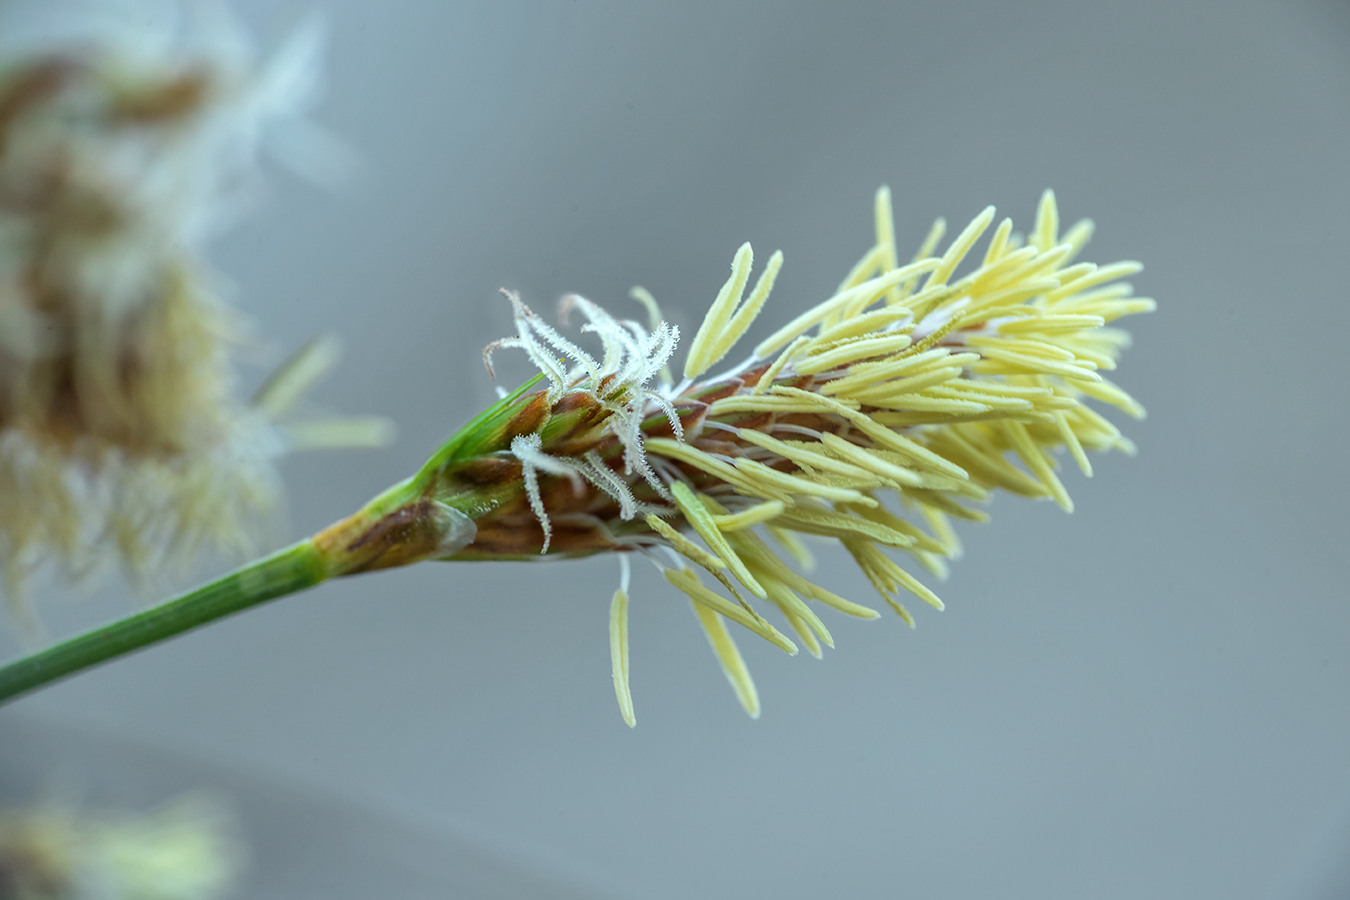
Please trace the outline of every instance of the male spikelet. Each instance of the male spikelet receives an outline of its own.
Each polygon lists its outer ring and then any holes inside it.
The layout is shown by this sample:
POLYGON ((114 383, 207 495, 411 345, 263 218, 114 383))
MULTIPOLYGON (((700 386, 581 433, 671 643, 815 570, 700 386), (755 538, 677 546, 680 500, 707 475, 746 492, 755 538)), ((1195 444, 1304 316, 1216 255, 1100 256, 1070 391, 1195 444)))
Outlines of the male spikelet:
MULTIPOLYGON (((167 560, 187 560, 203 545, 232 552, 257 552, 250 534, 274 505, 279 491, 272 459, 292 442, 275 419, 334 356, 331 343, 319 343, 284 368, 252 405, 236 401, 229 352, 240 336, 241 319, 218 300, 199 248, 256 174, 256 143, 269 125, 296 112, 296 86, 315 63, 315 35, 303 31, 269 67, 258 65, 218 20, 201 34, 152 34, 140 21, 135 39, 92 34, 79 41, 10 46, 0 64, 0 567, 12 609, 28 622, 23 587, 34 567, 52 561, 74 576, 117 558, 137 576, 153 572, 167 560)), ((342 438, 379 437, 359 427, 342 438)), ((305 437, 329 437, 311 427, 305 437)), ((0 27, 18 26, 9 14, 0 27)))
POLYGON ((692 341, 678 383, 665 373, 679 336, 644 289, 633 290, 650 314, 650 327, 616 317, 582 297, 565 297, 562 310, 579 312, 602 347, 598 356, 584 350, 508 293, 518 334, 488 346, 485 361, 500 349, 522 349, 542 373, 461 428, 417 473, 319 534, 173 601, 0 670, 0 700, 229 613, 342 576, 426 560, 540 559, 616 552, 622 575, 609 612, 614 687, 624 720, 635 723, 629 683, 628 558, 639 552, 688 598, 740 702, 752 717, 761 711, 757 692, 726 623, 731 621, 793 655, 798 645, 765 617, 755 601, 766 602, 813 655, 834 641, 817 611, 822 606, 863 619, 880 615, 802 576, 778 554, 810 566, 802 536, 838 541, 901 619, 915 622, 899 598, 907 593, 940 610, 938 596, 891 556, 897 550, 938 578, 961 549, 950 519, 985 520, 978 506, 997 489, 1072 506, 1056 467, 1062 450, 1090 475, 1089 450, 1134 450, 1117 428, 1086 404, 1093 399, 1142 416, 1140 405, 1104 377, 1129 339, 1106 323, 1155 306, 1116 280, 1139 270, 1135 262, 1100 265, 1073 262, 1093 230, 1086 220, 1060 233, 1055 197, 1047 190, 1025 242, 1006 219, 994 227, 983 255, 966 264, 974 245, 994 223, 994 208, 985 209, 941 251, 941 219, 910 262, 900 265, 894 242, 889 190, 876 194, 876 241, 832 295, 763 340, 743 362, 719 374, 709 374, 745 333, 768 299, 784 258, 775 252, 751 288, 752 252, 748 243, 736 251, 731 272, 692 341))

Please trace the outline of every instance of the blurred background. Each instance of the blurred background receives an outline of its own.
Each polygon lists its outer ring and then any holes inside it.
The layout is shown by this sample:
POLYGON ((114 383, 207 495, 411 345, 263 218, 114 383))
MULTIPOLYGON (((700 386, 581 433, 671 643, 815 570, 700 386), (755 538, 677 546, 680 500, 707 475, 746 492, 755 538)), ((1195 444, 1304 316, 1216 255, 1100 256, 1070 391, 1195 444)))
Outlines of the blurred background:
MULTIPOLYGON (((1350 596, 1345 587, 1347 391, 1338 381, 1350 314, 1340 254, 1350 239, 1350 6, 1330 0, 965 3, 460 3, 251 0, 240 9, 265 45, 278 43, 311 7, 328 23, 327 98, 314 117, 357 151, 361 164, 347 186, 327 194, 278 171, 266 206, 213 248, 232 295, 280 351, 330 329, 347 341, 345 361, 315 395, 331 409, 389 414, 401 435, 389 450, 300 456, 286 462, 293 537, 314 532, 414 470, 447 435, 496 397, 479 351, 513 329, 498 287, 518 289, 541 312, 570 290, 621 310, 634 283, 650 288, 671 320, 692 335, 742 240, 787 261, 753 340, 827 295, 872 241, 872 192, 891 185, 902 257, 941 214, 957 229, 991 202, 1026 229, 1043 188, 1055 188, 1064 222, 1090 215, 1099 227, 1085 259, 1144 261, 1135 290, 1158 300, 1158 313, 1125 322, 1136 338, 1115 379, 1150 410, 1145 422, 1120 422, 1141 454, 1097 459, 1094 479, 1065 475, 1077 512, 1000 495, 988 525, 960 527, 967 553, 940 589, 947 611, 919 610, 915 632, 890 615, 877 622, 828 620, 838 646, 820 662, 741 640, 765 707, 759 722, 741 712, 682 597, 646 567, 635 570, 630 627, 637 729, 622 724, 610 680, 606 611, 618 574, 613 558, 550 564, 431 564, 351 579, 261 608, 41 692, 0 711, 0 735, 81 734, 96 765, 107 734, 171 752, 390 817, 415 834, 472 847, 587 897, 1253 898, 1350 896, 1350 654, 1350 596)), ((59 635, 123 613, 136 597, 115 587, 90 597, 44 597, 43 614, 59 635)), ((818 581, 868 603, 872 590, 849 559, 822 549, 818 581)), ((499 382, 513 388, 530 370, 503 353, 499 382)), ((0 654, 19 652, 6 630, 0 654)))

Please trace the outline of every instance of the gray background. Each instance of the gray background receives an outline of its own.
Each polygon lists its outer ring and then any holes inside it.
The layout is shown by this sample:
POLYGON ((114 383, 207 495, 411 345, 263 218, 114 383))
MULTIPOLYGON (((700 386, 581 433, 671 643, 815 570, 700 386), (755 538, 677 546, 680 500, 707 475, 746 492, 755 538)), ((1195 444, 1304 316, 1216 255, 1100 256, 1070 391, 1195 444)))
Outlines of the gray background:
MULTIPOLYGON (((1077 513, 1000 496, 988 526, 961 528, 968 552, 941 589, 948 611, 918 610, 919 627, 829 619, 839 647, 820 663, 742 639, 766 710, 758 723, 741 713, 682 598, 646 569, 632 590, 632 675, 639 726, 630 733, 614 708, 605 617, 617 570, 611 558, 563 564, 428 565, 327 585, 86 675, 16 704, 23 711, 166 744, 373 804, 430 828, 470 833, 523 861, 624 897, 1283 898, 1349 850, 1341 820, 1350 798, 1350 607, 1345 586, 1347 281, 1343 261, 1350 182, 1350 13, 1343 4, 1237 2, 712 4, 328 2, 330 93, 317 116, 363 155, 360 177, 334 196, 276 175, 271 205, 216 248, 239 299, 281 347, 329 328, 347 337, 349 355, 317 395, 331 409, 391 414, 402 436, 388 451, 305 456, 286 463, 294 534, 313 532, 413 470, 441 439, 494 397, 478 351, 512 329, 498 286, 517 287, 542 310, 567 290, 622 308, 630 285, 644 283, 691 333, 743 239, 788 260, 758 334, 825 296, 870 242, 872 191, 892 185, 902 254, 940 214, 957 228, 989 202, 1027 227, 1041 189, 1054 186, 1065 221, 1091 215, 1099 226, 1087 259, 1145 261, 1135 287, 1161 308, 1128 324, 1137 337, 1117 376, 1151 414, 1124 425, 1142 454, 1098 459, 1095 479, 1067 474, 1077 513)), ((50 601, 46 613, 63 629, 126 609, 120 590, 81 603, 50 601)), ((822 554, 821 580, 866 603, 871 589, 841 554, 822 554)), ((299 7, 249 6, 263 34, 280 36, 299 7)), ((504 367, 508 385, 527 373, 518 361, 504 367)))

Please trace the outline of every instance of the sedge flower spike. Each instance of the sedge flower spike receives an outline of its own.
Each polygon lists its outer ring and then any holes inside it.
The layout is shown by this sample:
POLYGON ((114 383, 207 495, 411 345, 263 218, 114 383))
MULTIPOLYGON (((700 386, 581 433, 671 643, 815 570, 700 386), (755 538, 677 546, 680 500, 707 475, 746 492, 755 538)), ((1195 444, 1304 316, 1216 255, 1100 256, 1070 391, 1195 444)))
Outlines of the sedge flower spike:
POLYGON ((753 252, 747 243, 736 252, 729 277, 688 346, 680 381, 671 382, 668 363, 679 333, 661 320, 650 293, 633 290, 652 320, 648 326, 616 316, 577 296, 563 300, 564 311, 579 310, 603 350, 595 355, 549 325, 511 294, 517 334, 488 346, 485 361, 504 348, 524 351, 542 373, 464 426, 416 473, 340 524, 193 593, 0 670, 0 699, 242 608, 339 576, 427 560, 522 560, 616 553, 623 573, 609 608, 611 672, 622 717, 635 724, 629 676, 630 558, 641 554, 689 601, 738 700, 752 717, 760 713, 758 693, 734 639, 730 622, 795 655, 800 644, 816 657, 835 644, 820 609, 871 620, 881 614, 802 575, 812 561, 802 538, 836 541, 855 561, 887 606, 912 626, 916 619, 900 599, 908 594, 939 610, 943 602, 896 556, 897 552, 939 580, 961 549, 952 520, 985 521, 979 505, 998 489, 1073 507, 1058 471, 1061 450, 1090 476, 1089 451, 1134 451, 1129 441, 1087 402, 1098 401, 1140 417, 1143 408, 1106 377, 1129 337, 1107 323, 1154 307, 1117 280, 1140 269, 1132 261, 1101 266, 1074 260, 1093 230, 1086 220, 1061 233, 1054 195, 1047 190, 1025 240, 987 208, 942 251, 940 219, 910 263, 899 264, 888 189, 875 196, 876 241, 835 292, 763 339, 741 363, 715 373, 768 303, 784 257, 774 253, 752 286, 753 252), (988 234, 982 257, 974 248, 988 234))

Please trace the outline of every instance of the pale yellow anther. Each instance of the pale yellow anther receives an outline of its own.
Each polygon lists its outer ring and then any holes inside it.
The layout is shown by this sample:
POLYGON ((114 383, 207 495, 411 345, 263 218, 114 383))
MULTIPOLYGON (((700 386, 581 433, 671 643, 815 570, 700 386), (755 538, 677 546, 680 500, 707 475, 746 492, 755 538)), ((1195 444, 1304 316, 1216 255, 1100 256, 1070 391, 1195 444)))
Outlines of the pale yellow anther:
POLYGON ((984 360, 971 366, 973 371, 990 374, 1050 374, 1073 380, 1102 381, 1101 377, 1095 373, 1095 365, 1085 360, 1062 361, 1020 351, 1007 349, 997 345, 984 345, 979 350, 984 360), (1001 365, 989 365, 990 360, 1001 365))
POLYGON ((764 503, 758 504, 735 514, 721 515, 714 515, 714 523, 721 532, 732 532, 754 527, 770 520, 781 514, 786 507, 781 501, 771 501, 764 503))
MULTIPOLYGON (((876 248, 879 252, 879 269, 884 272, 897 268, 899 264, 895 236, 891 192, 888 186, 882 185, 876 193, 874 204, 874 220, 876 248)), ((893 304, 900 300, 899 288, 893 288, 886 294, 886 303, 893 304)))
POLYGON ((1046 302, 1053 303, 1063 298, 1086 290, 1099 284, 1119 278, 1128 277, 1142 270, 1143 265, 1135 261, 1124 261, 1099 267, 1095 271, 1072 282, 1047 295, 1046 302))
POLYGON ((697 603, 742 626, 791 655, 797 654, 798 648, 793 642, 762 618, 702 585, 692 569, 667 569, 664 573, 666 579, 697 603))
POLYGON ((1022 355, 1038 357, 1052 360, 1073 362, 1076 356, 1073 352, 1047 342, 1029 338, 1004 337, 989 335, 971 336, 967 341, 968 345, 981 350, 986 347, 1002 348, 1022 355))
POLYGON ((676 551, 698 565, 712 573, 727 568, 726 561, 694 543, 670 525, 653 514, 649 514, 644 518, 648 526, 667 540, 676 551))
POLYGON ((1055 415, 1056 425, 1062 439, 1081 470, 1086 477, 1092 477, 1093 473, 1091 464, 1079 439, 1070 425, 1066 414, 1058 411, 1055 415))
MULTIPOLYGON (((1047 308, 1057 312, 1082 312, 1082 307, 1104 303, 1109 304, 1133 296, 1133 286, 1128 283, 1114 283, 1096 287, 1079 289, 1077 284, 1073 285, 1073 290, 1068 291, 1069 296, 1059 298, 1047 308)), ((1097 271, 1094 265, 1091 270, 1097 271)))
POLYGON ((908 396, 959 377, 962 371, 960 366, 936 367, 921 374, 897 380, 884 382, 871 388, 850 392, 849 397, 865 405, 883 408, 902 409, 907 408, 908 396))
POLYGON ((817 496, 829 500, 841 502, 861 502, 865 504, 877 502, 855 490, 847 488, 839 488, 814 482, 807 479, 781 472, 756 461, 742 458, 737 460, 736 467, 745 475, 766 488, 775 488, 793 495, 817 496))
MULTIPOLYGON (((869 416, 842 404, 835 404, 828 410, 845 418, 878 445, 959 479, 966 479, 966 472, 958 466, 944 459, 906 436, 897 433, 876 420, 876 415, 869 416)), ((787 397, 795 397, 808 393, 798 389, 784 387, 775 392, 787 397)))
POLYGON ((1061 284, 1054 278, 1034 278, 1001 285, 995 290, 971 292, 969 305, 954 318, 963 327, 1010 316, 1024 317, 1035 313, 1035 308, 1026 305, 1028 301, 1057 289, 1061 284))
POLYGON ((774 361, 764 372, 752 389, 751 395, 759 395, 765 393, 792 359, 809 340, 806 336, 799 336, 780 352, 774 361))
POLYGON ((997 262, 1004 254, 1013 224, 1011 218, 1005 218, 1000 223, 991 239, 981 266, 983 269, 997 262))
POLYGON ((1073 249, 1067 259, 1073 259, 1090 240, 1095 227, 1091 219, 1083 219, 1076 223, 1065 233, 1059 242, 1070 245, 1073 249))
POLYGON ((890 288, 906 280, 931 271, 938 266, 940 260, 926 259, 887 273, 841 293, 803 313, 758 345, 753 352, 756 357, 764 358, 789 342, 809 328, 819 323, 836 310, 848 307, 863 298, 868 298, 864 306, 878 298, 890 288))
POLYGON ((1133 397, 1113 383, 1091 373, 1092 377, 1071 376, 1066 379, 1072 387, 1093 398, 1115 406, 1133 417, 1141 419, 1145 417, 1145 410, 1133 397))
POLYGON ((769 598, 779 609, 810 652, 817 659, 822 658, 820 642, 833 649, 834 645, 832 637, 819 618, 790 588, 778 581, 768 580, 766 575, 766 586, 769 592, 769 598))
POLYGON ((847 540, 844 544, 879 592, 904 620, 913 627, 914 622, 908 611, 889 595, 901 587, 940 611, 944 608, 941 600, 929 589, 872 544, 856 540, 847 540))
POLYGON ((1013 421, 1001 423, 1004 431, 1017 454, 1032 473, 1045 487, 1063 509, 1067 512, 1073 512, 1073 503, 1065 488, 1053 471, 1053 462, 1041 447, 1036 444, 1023 424, 1013 421))
POLYGON ((1029 244, 1035 247, 1041 252, 1045 252, 1057 245, 1058 235, 1059 217, 1054 192, 1050 189, 1046 189, 1042 195, 1037 211, 1034 229, 1029 236, 1029 244))
POLYGON ((1098 267, 1094 264, 1086 262, 1072 265, 1067 265, 1057 269, 1054 274, 1054 278, 1059 281, 1061 285, 1068 285, 1087 275, 1094 273, 1098 267))
POLYGON ((832 434, 823 434, 823 444, 840 457, 869 470, 897 484, 916 487, 922 484, 922 478, 915 472, 887 461, 859 446, 832 434))
POLYGON ((829 472, 847 477, 868 480, 871 473, 867 470, 799 444, 780 440, 763 433, 749 430, 742 430, 742 439, 775 453, 801 467, 807 467, 824 472, 829 472))
MULTIPOLYGON (((946 232, 946 223, 944 218, 939 217, 933 223, 913 258, 913 262, 933 257, 936 247, 946 232)), ((904 302, 910 295, 917 283, 917 274, 907 279, 900 287, 900 302, 904 302)))
POLYGON ((761 310, 771 291, 774 282, 783 262, 781 250, 774 253, 750 294, 742 305, 741 300, 753 260, 750 244, 746 243, 738 251, 733 261, 732 274, 706 315, 703 323, 691 344, 684 371, 687 378, 695 378, 721 360, 751 325, 761 310))
POLYGON ((666 438, 648 438, 643 447, 649 452, 689 464, 727 483, 740 493, 766 500, 790 501, 792 495, 771 485, 766 485, 747 476, 735 467, 686 443, 666 438))
POLYGON ((786 611, 790 611, 797 617, 829 647, 834 648, 833 638, 823 622, 812 608, 804 602, 792 588, 783 579, 775 577, 774 573, 781 569, 781 565, 774 565, 762 572, 762 577, 769 591, 770 598, 786 611))
POLYGON ((796 563, 804 569, 809 571, 815 567, 816 561, 814 556, 810 550, 791 530, 768 523, 765 527, 769 534, 786 550, 796 563))
MULTIPOLYGON (((743 413, 805 413, 834 411, 834 405, 842 401, 805 391, 791 394, 780 393, 793 389, 786 386, 773 386, 768 395, 734 395, 717 401, 709 408, 709 415, 716 416, 743 413)), ((845 399, 841 403, 856 410, 859 404, 845 399)))
MULTIPOLYGON (((754 532, 738 532, 731 538, 737 542, 737 551, 753 562, 757 569, 773 573, 769 580, 780 581, 789 588, 806 597, 825 604, 836 610, 855 617, 867 619, 877 619, 880 614, 874 609, 851 602, 828 591, 782 564, 775 553, 754 532)), ((791 531, 770 526, 768 530, 785 546, 797 540, 791 531), (779 532, 791 540, 786 542, 779 536, 779 532)))
POLYGON ((896 567, 896 578, 900 585, 912 594, 920 598, 934 608, 940 611, 945 608, 944 604, 932 591, 903 569, 896 567))
POLYGON ((783 525, 799 532, 843 539, 859 537, 894 547, 908 548, 916 543, 915 538, 880 523, 859 516, 808 506, 796 506, 786 510, 778 519, 783 525))
POLYGON ((916 623, 911 613, 899 601, 888 595, 884 595, 885 600, 907 625, 911 628, 916 628, 916 623))
POLYGON ((1029 317, 1001 323, 998 330, 1001 334, 1012 335, 1031 334, 1035 333, 1048 334, 1071 333, 1102 326, 1106 322, 1101 316, 1076 314, 1052 314, 1036 317, 1029 317))
POLYGON ((992 205, 987 207, 957 236, 943 256, 940 264, 929 277, 927 285, 936 285, 946 283, 957 267, 992 221, 995 214, 995 209, 992 205))
POLYGON ((942 552, 950 558, 957 558, 962 555, 963 550, 961 542, 948 517, 944 513, 921 503, 919 507, 921 513, 931 528, 936 539, 942 546, 942 552))
POLYGON ((629 681, 628 614, 628 596, 623 590, 619 589, 614 594, 611 605, 609 622, 610 630, 610 647, 613 679, 616 696, 622 717, 629 727, 635 727, 635 717, 629 681))
MULTIPOLYGON (((1048 277, 1053 277, 1052 273, 1065 261, 1072 249, 1069 245, 1060 245, 1034 256, 1020 265, 987 282, 980 278, 980 289, 993 292, 1033 280, 1048 277)), ((1027 247, 1023 251, 1035 251, 1034 247, 1027 247)), ((1066 289, 1062 286, 1054 290, 1066 289)))
MULTIPOLYGON (((672 546, 692 561, 696 562, 718 580, 746 611, 757 620, 762 621, 762 617, 743 597, 726 573, 728 567, 724 560, 711 554, 681 536, 680 542, 672 541, 672 546), (691 548, 695 551, 692 555, 681 548, 691 548)), ((717 519, 726 514, 726 509, 714 500, 701 494, 698 498, 708 512, 717 519)), ((665 530, 658 530, 667 537, 674 531, 667 524, 665 530)))
POLYGON ((914 328, 914 323, 904 321, 912 318, 912 311, 903 307, 888 307, 860 314, 830 327, 822 329, 820 333, 803 345, 803 352, 814 353, 839 341, 867 336, 874 332, 897 333, 907 333, 914 328))
POLYGON ((794 371, 800 374, 815 374, 846 366, 856 362, 883 356, 907 348, 913 342, 907 334, 889 334, 850 341, 821 352, 808 355, 794 363, 794 371))
MULTIPOLYGON (((932 554, 945 554, 946 550, 943 544, 918 526, 893 514, 884 507, 867 508, 841 504, 836 507, 841 511, 846 511, 887 527, 913 538, 910 548, 914 553, 925 552, 932 554)), ((915 506, 924 509, 923 504, 916 502, 915 506)))
POLYGON ((931 396, 955 399, 963 399, 981 403, 993 410, 1013 412, 1053 406, 1055 398, 1049 396, 1042 398, 1039 406, 1030 398, 1005 394, 997 383, 985 380, 971 381, 956 379, 931 388, 926 392, 931 396))
POLYGON ((710 365, 718 362, 745 333, 761 311, 771 291, 783 263, 783 255, 781 251, 774 251, 746 301, 738 308, 723 332, 715 336, 716 344, 710 358, 710 365))
POLYGON ((691 602, 694 612, 705 632, 716 657, 738 700, 749 716, 755 720, 759 717, 761 710, 759 698, 753 681, 741 655, 726 627, 724 619, 711 609, 697 602, 691 602))
POLYGON ((753 261, 753 252, 748 241, 740 247, 733 258, 731 275, 724 284, 705 316, 704 321, 689 346, 684 371, 685 378, 696 378, 712 364, 710 358, 716 343, 730 321, 736 306, 740 303, 749 275, 753 261))
POLYGON ((823 655, 820 643, 808 624, 803 620, 792 610, 779 601, 771 588, 770 595, 770 600, 774 603, 810 654, 817 659, 822 659, 823 655))
POLYGON ((1112 370, 1117 367, 1111 350, 1101 349, 1107 345, 1104 334, 1100 333, 1094 336, 1076 335, 1071 337, 1063 336, 1055 338, 1059 345, 1073 353, 1076 359, 1092 364, 1098 370, 1112 370), (1093 339, 1097 337, 1102 337, 1101 342, 1093 339))
POLYGON ((732 572, 751 593, 762 599, 766 597, 764 589, 744 565, 718 528, 713 514, 703 504, 690 487, 682 482, 677 482, 671 486, 673 498, 688 523, 719 559, 724 561, 732 572))
POLYGON ((860 258, 834 292, 838 294, 855 287, 878 274, 883 273, 894 266, 888 267, 884 266, 885 252, 883 247, 873 246, 860 258))
POLYGON ((968 365, 979 360, 979 354, 955 354, 946 348, 936 348, 913 354, 881 361, 859 363, 851 367, 847 375, 824 382, 819 389, 826 396, 845 395, 855 391, 871 389, 888 380, 916 375, 928 370, 954 365, 961 366, 968 365))

